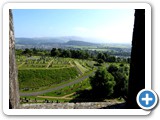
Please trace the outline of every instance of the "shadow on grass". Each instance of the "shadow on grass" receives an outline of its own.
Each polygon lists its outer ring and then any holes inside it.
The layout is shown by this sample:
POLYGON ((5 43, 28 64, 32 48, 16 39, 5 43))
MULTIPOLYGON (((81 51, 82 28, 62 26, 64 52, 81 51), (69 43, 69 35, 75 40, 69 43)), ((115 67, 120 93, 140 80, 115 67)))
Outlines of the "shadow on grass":
POLYGON ((95 91, 91 90, 81 90, 77 92, 76 93, 74 97, 76 98, 74 98, 69 102, 101 102, 105 100, 106 99, 107 99, 104 95, 104 93, 100 92, 102 93, 96 93, 95 91))

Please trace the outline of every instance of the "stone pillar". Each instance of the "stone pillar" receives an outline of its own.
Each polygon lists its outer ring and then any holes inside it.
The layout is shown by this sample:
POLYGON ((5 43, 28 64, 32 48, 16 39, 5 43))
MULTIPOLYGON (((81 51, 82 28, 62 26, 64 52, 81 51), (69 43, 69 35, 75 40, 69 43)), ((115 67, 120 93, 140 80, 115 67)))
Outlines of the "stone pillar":
POLYGON ((14 109, 18 108, 19 104, 19 87, 18 83, 17 70, 16 66, 15 51, 15 41, 14 34, 13 19, 12 12, 13 11, 9 10, 9 107, 10 109, 14 109))
POLYGON ((141 90, 145 88, 145 10, 143 9, 136 9, 135 12, 134 31, 133 29, 132 46, 131 56, 130 71, 129 84, 128 93, 128 97, 127 104, 128 108, 139 108, 137 104, 136 99, 137 93, 141 90))

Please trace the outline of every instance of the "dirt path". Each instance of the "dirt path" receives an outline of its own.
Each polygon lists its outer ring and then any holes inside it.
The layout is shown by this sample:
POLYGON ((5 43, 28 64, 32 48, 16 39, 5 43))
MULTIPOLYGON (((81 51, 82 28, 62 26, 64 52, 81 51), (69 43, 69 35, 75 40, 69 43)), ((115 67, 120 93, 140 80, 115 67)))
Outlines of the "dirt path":
POLYGON ((70 100, 74 98, 72 98, 68 97, 72 95, 76 93, 74 91, 74 93, 68 94, 64 96, 60 97, 47 96, 38 96, 36 97, 42 98, 46 98, 46 99, 50 98, 57 99, 63 99, 70 100))
POLYGON ((77 92, 72 92, 74 93, 68 94, 62 97, 66 98, 75 94, 77 92))
POLYGON ((38 96, 36 97, 43 98, 50 99, 48 98, 55 99, 61 99, 70 100, 74 98, 68 98, 58 97, 46 96, 38 96))
MULTIPOLYGON (((69 60, 70 66, 57 68, 52 67, 55 69, 60 69, 67 68, 76 67, 72 64, 71 63, 69 60)), ((46 68, 50 68, 49 67, 53 61, 52 59, 47 65, 46 68)))
POLYGON ((84 74, 82 72, 78 67, 75 62, 74 60, 74 65, 76 69, 79 73, 80 75, 84 74))
POLYGON ((69 63, 73 68, 74 66, 70 60, 69 63))
POLYGON ((18 66, 18 68, 25 64, 25 62, 24 62, 18 66))
POLYGON ((89 74, 80 78, 77 78, 77 79, 73 81, 62 85, 57 87, 47 89, 47 90, 38 91, 38 92, 24 93, 20 93, 20 96, 35 96, 42 95, 42 94, 54 91, 58 90, 71 85, 78 83, 84 80, 90 76, 94 74, 94 72, 93 72, 89 74))
POLYGON ((46 67, 47 68, 50 66, 53 61, 54 60, 51 60, 46 67))

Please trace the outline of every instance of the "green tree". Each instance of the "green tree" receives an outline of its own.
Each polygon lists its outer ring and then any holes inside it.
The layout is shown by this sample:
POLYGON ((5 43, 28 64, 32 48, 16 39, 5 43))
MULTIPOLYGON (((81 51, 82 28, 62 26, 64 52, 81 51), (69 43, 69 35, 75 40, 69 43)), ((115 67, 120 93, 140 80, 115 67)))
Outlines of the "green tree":
POLYGON ((98 59, 97 61, 99 66, 100 65, 105 62, 104 61, 103 59, 102 59, 98 59))
POLYGON ((16 49, 15 54, 18 55, 22 55, 23 51, 22 49, 16 49))
POLYGON ((128 87, 128 75, 129 69, 126 65, 122 64, 120 64, 119 67, 115 65, 110 65, 108 69, 108 70, 113 76, 116 83, 116 85, 114 87, 114 97, 124 97, 124 99, 126 95, 127 97, 128 87))
POLYGON ((60 55, 63 57, 71 57, 71 53, 70 50, 63 50, 62 54, 60 55))
POLYGON ((98 52, 97 59, 103 59, 105 62, 106 58, 105 54, 104 54, 100 52, 99 54, 98 52))
POLYGON ((116 72, 112 74, 114 77, 114 81, 115 79, 116 85, 114 87, 114 97, 122 97, 126 96, 128 89, 127 90, 128 84, 128 80, 126 75, 121 72, 116 72))
POLYGON ((30 49, 26 48, 23 52, 24 55, 32 56, 32 51, 30 49))
POLYGON ((103 68, 100 68, 96 71, 95 76, 91 77, 90 78, 90 83, 92 87, 92 89, 97 96, 106 97, 110 96, 112 95, 114 91, 113 89, 115 85, 114 76, 113 78, 112 74, 110 74, 107 70, 103 68))
POLYGON ((36 48, 32 48, 34 49, 32 50, 34 55, 37 55, 38 51, 36 48))
POLYGON ((116 62, 121 62, 121 58, 119 57, 117 57, 116 62))
POLYGON ((54 47, 51 51, 51 56, 57 56, 57 58, 60 54, 59 50, 55 48, 54 47))
POLYGON ((108 72, 112 74, 113 74, 113 73, 118 71, 118 67, 115 65, 111 64, 108 68, 108 72))
POLYGON ((114 56, 109 56, 107 59, 108 62, 116 62, 116 57, 114 56))

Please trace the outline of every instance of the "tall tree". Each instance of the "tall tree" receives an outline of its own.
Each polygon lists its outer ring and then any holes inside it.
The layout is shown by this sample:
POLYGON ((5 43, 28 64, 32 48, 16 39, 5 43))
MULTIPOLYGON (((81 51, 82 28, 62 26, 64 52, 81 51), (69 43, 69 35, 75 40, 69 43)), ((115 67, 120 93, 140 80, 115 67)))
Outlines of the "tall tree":
POLYGON ((97 96, 106 97, 107 97, 113 94, 114 90, 113 92, 113 89, 115 85, 114 77, 108 72, 107 71, 107 70, 103 68, 100 68, 96 71, 95 76, 91 77, 90 79, 90 83, 92 87, 92 89, 97 96))

